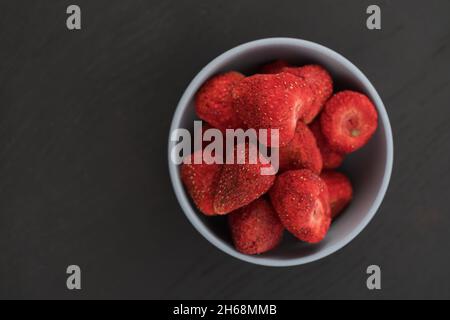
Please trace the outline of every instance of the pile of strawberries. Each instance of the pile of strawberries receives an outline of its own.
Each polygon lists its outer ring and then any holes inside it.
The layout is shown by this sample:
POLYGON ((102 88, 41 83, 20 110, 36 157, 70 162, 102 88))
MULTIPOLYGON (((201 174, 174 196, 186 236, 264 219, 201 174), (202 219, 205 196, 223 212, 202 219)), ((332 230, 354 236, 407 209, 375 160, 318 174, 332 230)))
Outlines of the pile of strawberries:
MULTIPOLYGON (((353 192, 351 183, 345 175, 334 170, 340 167, 346 155, 363 147, 377 130, 378 115, 373 103, 363 94, 352 91, 343 91, 333 94, 333 81, 329 73, 320 65, 309 65, 301 67, 292 66, 284 61, 277 61, 261 67, 260 73, 247 77, 235 71, 216 76, 206 82, 196 95, 196 110, 198 117, 213 127, 221 130, 242 128, 267 129, 279 129, 279 148, 280 170, 278 175, 261 175, 260 169, 271 164, 260 162, 253 164, 212 164, 204 158, 202 164, 182 164, 180 177, 198 209, 207 216, 227 215, 233 241, 237 250, 246 254, 261 254, 276 247, 281 242, 283 233, 287 230, 300 240, 310 243, 318 243, 324 239, 332 222, 350 203, 353 192)), ((247 144, 246 149, 255 147, 247 144)))

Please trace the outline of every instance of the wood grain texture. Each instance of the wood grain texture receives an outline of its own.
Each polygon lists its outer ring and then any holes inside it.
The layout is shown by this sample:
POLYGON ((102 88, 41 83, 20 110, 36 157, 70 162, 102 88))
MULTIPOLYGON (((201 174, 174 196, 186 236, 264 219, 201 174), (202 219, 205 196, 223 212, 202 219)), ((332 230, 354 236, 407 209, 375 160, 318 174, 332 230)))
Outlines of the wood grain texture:
POLYGON ((23 1, 3 0, 0 6, 0 298, 143 298, 224 299, 439 298, 450 298, 450 214, 448 203, 450 184, 450 34, 450 1, 376 1, 382 8, 383 30, 369 32, 365 27, 365 8, 373 1, 359 0, 246 1, 110 0, 78 0, 83 16, 83 30, 70 33, 65 27, 65 9, 72 1, 23 1), (315 41, 338 51, 359 66, 376 86, 388 109, 395 137, 395 164, 391 186, 379 213, 365 231, 347 247, 330 257, 305 266, 282 269, 258 267, 235 260, 218 251, 196 233, 182 213, 172 192, 166 162, 166 146, 171 118, 181 93, 201 67, 225 50, 247 41, 273 36, 290 36, 315 41), (65 290, 65 268, 70 264, 79 264, 83 271, 83 291, 76 293, 65 290), (380 265, 383 272, 382 291, 367 291, 365 270, 371 263, 380 265))

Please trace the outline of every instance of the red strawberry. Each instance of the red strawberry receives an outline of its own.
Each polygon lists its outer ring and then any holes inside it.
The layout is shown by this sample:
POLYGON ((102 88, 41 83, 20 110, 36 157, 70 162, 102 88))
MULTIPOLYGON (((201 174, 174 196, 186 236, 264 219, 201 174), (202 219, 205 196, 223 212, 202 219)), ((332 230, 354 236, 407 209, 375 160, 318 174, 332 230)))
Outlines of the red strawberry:
POLYGON ((321 123, 322 131, 331 147, 337 151, 344 153, 351 153, 363 147, 370 139, 376 131, 378 123, 378 115, 375 107, 368 97, 360 93, 349 91, 343 91, 335 95, 327 102, 321 117, 321 123))
POLYGON ((242 253, 251 255, 264 253, 276 247, 282 240, 284 229, 277 215, 268 201, 262 198, 253 202, 249 205, 231 213, 228 217, 233 241, 236 249, 242 253))
POLYGON ((345 155, 339 152, 333 150, 329 145, 321 130, 320 120, 319 119, 310 124, 310 128, 316 139, 317 145, 320 150, 322 156, 323 164, 323 169, 335 169, 341 166, 344 160, 345 155))
POLYGON ((201 87, 196 96, 195 101, 197 114, 199 118, 207 122, 213 126, 221 130, 224 130, 228 128, 240 128, 240 122, 235 113, 231 95, 231 91, 235 84, 244 78, 244 75, 237 72, 229 72, 224 74, 216 76, 210 79, 201 87))
POLYGON ((217 182, 220 176, 222 165, 216 164, 206 164, 204 161, 200 164, 194 164, 194 158, 196 154, 201 156, 202 150, 200 150, 188 157, 190 158, 190 164, 182 164, 181 169, 181 178, 188 192, 199 210, 206 215, 210 216, 216 214, 213 205, 215 191, 217 182))
POLYGON ((283 60, 276 60, 261 67, 260 73, 263 74, 276 74, 281 73, 283 68, 285 67, 289 67, 290 66, 289 63, 283 60))
POLYGON ((282 171, 300 169, 308 169, 319 175, 322 170, 322 157, 314 136, 308 127, 303 122, 299 121, 295 133, 294 137, 288 145, 279 149, 280 169, 282 171))
POLYGON ((344 174, 334 171, 327 171, 322 173, 321 177, 324 181, 328 187, 330 204, 331 208, 331 213, 332 219, 336 218, 348 205, 352 201, 353 191, 352 186, 350 181, 344 174))
POLYGON ((251 203, 269 190, 275 179, 275 175, 262 175, 261 172, 263 168, 269 169, 272 165, 268 164, 263 164, 260 159, 261 156, 255 145, 247 144, 244 145, 240 144, 235 147, 233 151, 236 157, 240 157, 246 162, 239 164, 235 159, 234 164, 224 164, 218 181, 216 193, 214 199, 214 211, 219 214, 226 214, 251 203), (250 163, 250 154, 255 154, 257 158, 254 164, 250 163))
POLYGON ((307 107, 301 119, 307 124, 311 123, 321 111, 326 102, 331 96, 333 92, 333 81, 329 73, 322 67, 318 65, 308 65, 298 68, 283 68, 283 72, 288 72, 304 79, 310 87, 313 93, 313 99, 308 108, 307 107))
MULTIPOLYGON (((294 135, 298 119, 301 115, 306 102, 312 94, 305 81, 293 75, 286 73, 272 75, 256 75, 246 78, 237 84, 233 90, 234 106, 238 116, 247 128, 262 129, 279 129, 279 146, 284 146, 288 144, 294 135)), ((273 145, 269 140, 268 146, 273 145)))
POLYGON ((273 205, 281 220, 286 229, 301 240, 310 243, 318 243, 324 239, 329 229, 331 222, 331 215, 327 187, 325 183, 319 177, 309 170, 297 170, 283 173, 279 176, 270 192, 270 197, 273 205))

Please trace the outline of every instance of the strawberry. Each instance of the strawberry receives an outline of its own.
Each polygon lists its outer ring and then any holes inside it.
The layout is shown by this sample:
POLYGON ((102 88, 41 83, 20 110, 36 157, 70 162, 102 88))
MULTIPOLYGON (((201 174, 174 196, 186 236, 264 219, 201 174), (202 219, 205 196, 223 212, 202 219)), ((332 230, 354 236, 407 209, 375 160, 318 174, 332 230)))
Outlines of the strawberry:
POLYGON ((201 164, 194 164, 194 160, 195 154, 203 153, 201 149, 189 157, 190 159, 190 164, 182 163, 180 172, 181 178, 188 192, 198 209, 204 214, 208 216, 216 215, 213 204, 216 187, 217 182, 220 176, 222 165, 216 164, 206 164, 204 160, 201 164))
POLYGON ((303 122, 299 121, 297 125, 294 137, 288 145, 279 149, 280 169, 282 171, 298 169, 308 169, 319 175, 322 170, 322 157, 314 136, 308 127, 303 122))
POLYGON ((282 69, 283 72, 287 72, 302 78, 308 83, 313 93, 313 98, 310 104, 305 110, 301 119, 307 124, 311 123, 321 111, 326 102, 331 96, 333 92, 333 81, 329 73, 322 67, 318 65, 307 65, 299 68, 287 67, 282 69))
POLYGON ((329 229, 331 222, 331 215, 327 187, 321 178, 309 170, 297 170, 285 172, 279 176, 270 192, 270 199, 284 227, 300 240, 310 243, 318 243, 324 239, 329 229))
POLYGON ((348 205, 352 201, 353 191, 352 186, 350 181, 344 174, 334 171, 324 171, 321 176, 328 188, 332 219, 336 218, 348 205))
POLYGON ((237 250, 242 253, 251 255, 264 253, 276 247, 282 240, 284 229, 277 215, 268 201, 261 198, 244 207, 239 209, 228 215, 228 220, 231 231, 232 239, 237 250))
POLYGON ((283 68, 291 66, 289 64, 289 63, 283 60, 276 60, 261 67, 260 72, 262 74, 276 74, 281 73, 283 68))
POLYGON ((196 111, 199 118, 211 124, 212 126, 221 130, 239 128, 240 126, 240 122, 235 113, 232 100, 231 93, 232 88, 240 81, 244 78, 244 75, 233 71, 216 76, 208 80, 199 90, 195 98, 196 111))
MULTIPOLYGON (((286 73, 281 73, 274 75, 262 75, 260 74, 245 78, 235 86, 232 93, 234 100, 234 104, 237 115, 247 128, 262 129, 279 129, 279 146, 286 146, 294 136, 298 118, 301 116, 305 103, 311 96, 311 91, 303 80, 293 75, 286 73)), ((268 147, 273 144, 269 140, 268 147)))
POLYGON ((368 97, 360 93, 352 91, 344 91, 334 95, 326 104, 320 119, 322 131, 331 147, 335 150, 344 153, 351 153, 363 147, 370 139, 376 131, 378 123, 378 115, 375 107, 368 97))
POLYGON ((320 150, 322 156, 323 164, 323 169, 335 169, 341 166, 344 160, 345 156, 344 154, 333 150, 329 145, 321 130, 320 120, 318 119, 309 126, 316 139, 317 145, 320 150))
POLYGON ((261 175, 262 168, 270 169, 271 165, 262 163, 261 160, 262 155, 258 152, 256 145, 246 144, 240 144, 235 147, 233 151, 236 157, 240 157, 246 161, 241 164, 235 159, 234 164, 224 164, 220 176, 218 180, 217 187, 214 199, 214 211, 219 214, 226 214, 249 204, 260 197, 270 189, 273 184, 275 179, 275 175, 261 175), (250 154, 254 154, 258 157, 256 163, 250 164, 250 154))

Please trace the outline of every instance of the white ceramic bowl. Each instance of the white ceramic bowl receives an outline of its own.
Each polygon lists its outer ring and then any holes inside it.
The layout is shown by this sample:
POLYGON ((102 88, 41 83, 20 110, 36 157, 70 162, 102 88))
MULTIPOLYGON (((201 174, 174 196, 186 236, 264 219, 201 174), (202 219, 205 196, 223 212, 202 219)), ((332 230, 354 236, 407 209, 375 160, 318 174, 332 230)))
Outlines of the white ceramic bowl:
POLYGON ((302 40, 289 38, 270 38, 243 44, 224 53, 211 62, 193 79, 180 100, 173 118, 170 132, 178 128, 186 128, 191 129, 196 118, 194 104, 194 95, 203 83, 212 76, 219 73, 234 70, 246 73, 254 72, 258 66, 276 59, 284 59, 296 65, 315 63, 323 65, 332 75, 335 82, 335 90, 350 89, 362 92, 369 96, 376 106, 379 114, 379 126, 375 135, 367 146, 348 157, 342 169, 349 175, 354 186, 354 200, 338 220, 334 222, 325 240, 317 245, 302 243, 286 233, 282 245, 268 253, 256 256, 244 255, 235 250, 231 241, 225 217, 205 217, 193 205, 181 182, 178 166, 170 161, 170 151, 175 143, 169 140, 169 171, 176 196, 185 214, 195 228, 210 242, 224 252, 238 259, 255 264, 269 266, 291 266, 305 264, 325 257, 339 250, 355 238, 367 225, 376 213, 385 195, 390 180, 393 162, 393 142, 392 133, 387 113, 379 95, 371 83, 361 71, 343 56, 321 45, 302 40))

